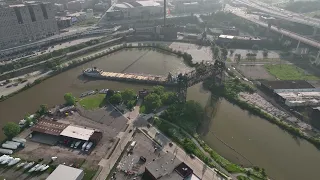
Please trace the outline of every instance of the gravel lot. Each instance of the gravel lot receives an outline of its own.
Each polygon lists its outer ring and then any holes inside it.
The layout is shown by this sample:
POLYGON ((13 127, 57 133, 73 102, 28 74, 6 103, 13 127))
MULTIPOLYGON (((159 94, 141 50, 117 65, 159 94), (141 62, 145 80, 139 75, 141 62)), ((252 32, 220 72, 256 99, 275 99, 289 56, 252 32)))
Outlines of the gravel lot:
POLYGON ((253 104, 259 107, 270 114, 280 119, 283 119, 287 121, 295 124, 302 130, 312 130, 312 127, 308 124, 304 122, 303 122, 296 118, 282 111, 275 107, 258 94, 256 93, 251 94, 245 93, 239 93, 240 97, 245 101, 251 104, 253 104))

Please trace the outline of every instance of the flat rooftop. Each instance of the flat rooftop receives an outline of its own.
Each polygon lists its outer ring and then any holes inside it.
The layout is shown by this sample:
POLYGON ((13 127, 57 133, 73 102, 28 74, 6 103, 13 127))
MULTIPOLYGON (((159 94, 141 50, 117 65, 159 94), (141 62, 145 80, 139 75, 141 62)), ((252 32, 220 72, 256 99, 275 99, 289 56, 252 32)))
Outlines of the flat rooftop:
POLYGON ((64 129, 60 134, 60 135, 77 139, 82 140, 88 141, 95 131, 93 129, 89 129, 81 127, 73 126, 74 125, 70 125, 64 129))
POLYGON ((56 136, 59 136, 62 131, 69 126, 68 125, 68 124, 59 123, 54 121, 44 120, 40 120, 36 125, 31 128, 32 131, 48 134, 56 136))
POLYGON ((278 80, 280 81, 261 81, 261 84, 269 88, 274 90, 275 89, 300 89, 315 88, 311 84, 306 81, 302 80, 293 80, 295 81, 289 80, 282 80, 284 81, 278 80))
POLYGON ((78 169, 64 165, 60 164, 47 178, 46 180, 78 180, 79 178, 79 177, 83 176, 83 171, 82 169, 78 169))
POLYGON ((146 169, 157 179, 163 176, 168 175, 173 172, 176 167, 182 162, 171 153, 167 153, 167 154, 147 164, 146 169))

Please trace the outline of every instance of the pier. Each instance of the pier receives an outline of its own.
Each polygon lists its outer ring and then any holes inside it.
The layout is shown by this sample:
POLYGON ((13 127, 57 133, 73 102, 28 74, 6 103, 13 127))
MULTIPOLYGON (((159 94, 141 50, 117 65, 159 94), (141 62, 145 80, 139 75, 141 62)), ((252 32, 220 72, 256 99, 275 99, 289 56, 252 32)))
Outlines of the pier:
POLYGON ((107 72, 100 70, 96 68, 89 68, 85 70, 84 69, 83 73, 85 76, 102 79, 118 81, 132 82, 150 84, 159 85, 163 85, 168 86, 177 85, 177 81, 170 75, 170 72, 168 77, 153 75, 142 74, 130 73, 123 73, 107 72))

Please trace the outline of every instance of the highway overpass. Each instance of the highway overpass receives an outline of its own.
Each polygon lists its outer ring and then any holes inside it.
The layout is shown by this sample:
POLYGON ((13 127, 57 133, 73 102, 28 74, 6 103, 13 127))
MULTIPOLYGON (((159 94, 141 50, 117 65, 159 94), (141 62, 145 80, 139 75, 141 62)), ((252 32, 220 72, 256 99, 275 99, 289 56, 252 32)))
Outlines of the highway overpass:
POLYGON ((244 4, 249 7, 254 8, 267 13, 277 18, 283 19, 289 21, 298 23, 311 26, 313 27, 320 28, 320 20, 315 18, 308 17, 301 14, 295 13, 274 7, 272 5, 254 1, 248 0, 235 0, 236 2, 244 4))

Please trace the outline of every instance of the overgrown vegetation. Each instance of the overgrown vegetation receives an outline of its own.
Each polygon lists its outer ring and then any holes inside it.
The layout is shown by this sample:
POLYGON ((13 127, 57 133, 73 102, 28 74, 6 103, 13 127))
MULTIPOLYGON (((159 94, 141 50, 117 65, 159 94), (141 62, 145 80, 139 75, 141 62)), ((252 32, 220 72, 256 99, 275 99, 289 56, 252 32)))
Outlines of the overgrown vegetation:
POLYGON ((165 90, 163 86, 154 86, 149 94, 145 97, 144 98, 142 105, 140 109, 140 113, 150 113, 162 106, 170 105, 177 102, 178 99, 177 98, 176 94, 172 92, 166 91, 165 90))
POLYGON ((268 65, 264 65, 264 66, 268 72, 277 78, 281 80, 319 80, 319 78, 315 76, 309 74, 300 68, 293 65, 287 64, 279 64, 275 65, 267 64, 268 65))

